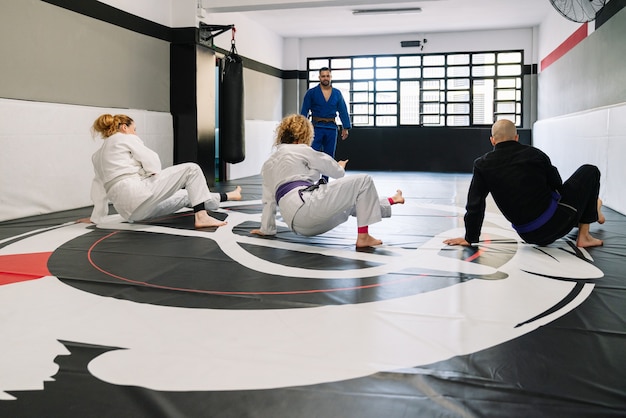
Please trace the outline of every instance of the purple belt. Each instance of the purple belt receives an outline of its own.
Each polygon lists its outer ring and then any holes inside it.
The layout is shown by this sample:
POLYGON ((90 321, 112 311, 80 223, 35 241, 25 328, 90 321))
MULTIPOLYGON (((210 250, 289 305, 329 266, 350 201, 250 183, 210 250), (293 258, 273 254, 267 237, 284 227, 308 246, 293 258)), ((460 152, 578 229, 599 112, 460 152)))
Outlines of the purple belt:
POLYGON ((558 204, 560 200, 560 195, 557 191, 552 191, 552 198, 549 207, 536 219, 526 224, 522 225, 518 225, 512 224, 512 227, 520 234, 530 232, 538 229, 549 221, 556 211, 558 204))
POLYGON ((279 186, 275 194, 275 198, 277 203, 279 202, 281 198, 285 196, 288 192, 298 187, 308 187, 314 185, 310 182, 304 181, 293 181, 291 182, 285 183, 279 186))

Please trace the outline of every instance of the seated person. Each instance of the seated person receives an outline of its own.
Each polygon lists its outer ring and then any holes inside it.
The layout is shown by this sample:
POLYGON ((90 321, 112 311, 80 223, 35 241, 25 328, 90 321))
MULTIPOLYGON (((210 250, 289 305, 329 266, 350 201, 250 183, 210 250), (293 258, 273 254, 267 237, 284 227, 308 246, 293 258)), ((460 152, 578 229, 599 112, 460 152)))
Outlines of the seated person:
POLYGON ((201 168, 196 163, 184 163, 162 169, 158 154, 146 147, 143 142, 137 135, 134 121, 129 116, 104 114, 97 118, 92 127, 92 135, 102 137, 103 141, 101 148, 93 154, 92 158, 95 174, 90 195, 95 206, 91 216, 78 221, 100 223, 108 214, 108 202, 111 201, 119 214, 126 220, 131 222, 170 214, 184 207, 192 207, 194 211, 194 226, 198 228, 223 226, 226 222, 211 217, 206 209, 218 209, 220 201, 231 200, 241 200, 241 187, 227 193, 211 193, 201 168))
POLYGON ((473 175, 469 189, 464 219, 466 232, 464 237, 448 239, 443 242, 449 245, 463 245, 468 246, 478 242, 484 218, 487 194, 491 193, 496 204, 506 219, 511 222, 521 238, 528 243, 545 246, 564 236, 575 226, 579 228, 576 246, 581 247, 601 246, 603 242, 590 234, 590 224, 596 221, 601 224, 606 221, 601 211, 602 201, 598 198, 600 185, 600 173, 597 167, 590 165, 583 165, 566 181, 562 182, 559 172, 552 164, 548 156, 539 149, 518 143, 519 138, 515 125, 511 121, 502 119, 496 122, 492 127, 492 135, 490 139, 494 149, 474 161, 473 175))
POLYGON ((292 231, 302 235, 312 236, 324 233, 344 222, 351 216, 356 216, 358 227, 356 244, 357 248, 379 245, 383 242, 369 235, 368 226, 391 216, 391 205, 398 203, 403 204, 404 199, 400 190, 392 197, 380 199, 371 176, 363 174, 344 177, 347 160, 338 162, 329 155, 311 148, 313 137, 313 126, 307 118, 301 115, 291 115, 284 118, 278 127, 275 143, 277 149, 264 164, 262 168, 263 186, 262 202, 263 206, 261 228, 250 232, 259 235, 276 235, 275 217, 278 204, 283 218, 292 231), (336 179, 329 183, 322 181, 315 183, 322 175, 327 175, 336 179))

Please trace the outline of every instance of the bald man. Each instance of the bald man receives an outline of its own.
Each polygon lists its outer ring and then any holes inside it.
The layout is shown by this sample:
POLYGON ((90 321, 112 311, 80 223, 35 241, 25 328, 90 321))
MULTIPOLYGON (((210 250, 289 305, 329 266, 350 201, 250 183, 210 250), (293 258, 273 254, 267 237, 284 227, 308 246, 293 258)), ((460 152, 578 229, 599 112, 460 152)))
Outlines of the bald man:
POLYGON ((478 242, 483 222, 486 205, 486 197, 490 192, 499 209, 525 242, 542 246, 548 245, 570 232, 574 227, 578 226, 577 247, 601 246, 603 242, 590 234, 590 224, 594 222, 604 223, 605 219, 601 211, 601 201, 598 197, 600 185, 600 173, 597 167, 592 165, 582 165, 567 181, 562 182, 559 172, 552 164, 548 156, 537 148, 520 144, 515 123, 504 119, 496 122, 492 127, 490 139, 494 149, 474 161, 473 176, 469 189, 464 219, 466 232, 465 236, 444 240, 445 244, 470 246, 478 242))

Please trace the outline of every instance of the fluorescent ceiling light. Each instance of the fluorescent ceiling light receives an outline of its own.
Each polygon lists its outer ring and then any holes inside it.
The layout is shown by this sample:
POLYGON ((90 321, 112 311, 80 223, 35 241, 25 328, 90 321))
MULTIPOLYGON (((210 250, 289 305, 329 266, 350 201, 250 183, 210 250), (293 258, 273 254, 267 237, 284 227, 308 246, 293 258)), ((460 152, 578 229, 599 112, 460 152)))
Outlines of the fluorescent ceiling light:
POLYGON ((415 13, 419 13, 423 10, 419 7, 413 7, 411 8, 394 8, 372 9, 358 9, 352 11, 353 15, 366 15, 387 14, 402 14, 415 13))

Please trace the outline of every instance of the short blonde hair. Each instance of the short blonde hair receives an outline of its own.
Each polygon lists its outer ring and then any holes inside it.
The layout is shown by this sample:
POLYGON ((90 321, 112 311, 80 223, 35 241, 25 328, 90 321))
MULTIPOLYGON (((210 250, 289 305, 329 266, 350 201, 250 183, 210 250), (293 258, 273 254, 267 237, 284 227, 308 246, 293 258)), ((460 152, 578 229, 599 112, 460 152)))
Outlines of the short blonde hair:
POLYGON ((293 114, 285 117, 277 127, 276 132, 275 145, 286 144, 304 144, 311 145, 313 140, 314 132, 311 122, 305 117, 299 114, 293 114))

